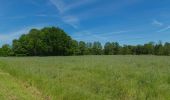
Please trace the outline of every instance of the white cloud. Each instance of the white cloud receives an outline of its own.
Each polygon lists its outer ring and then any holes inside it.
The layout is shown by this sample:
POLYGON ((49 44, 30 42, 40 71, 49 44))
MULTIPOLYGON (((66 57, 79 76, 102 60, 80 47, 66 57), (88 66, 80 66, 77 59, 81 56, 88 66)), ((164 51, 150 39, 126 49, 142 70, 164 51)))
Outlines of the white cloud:
POLYGON ((168 26, 158 31, 159 32, 164 32, 170 30, 170 26, 168 26))
POLYGON ((153 20, 152 24, 158 26, 162 26, 165 25, 161 22, 157 20, 153 20))
POLYGON ((56 18, 58 18, 60 17, 56 14, 50 14, 52 15, 44 14, 38 14, 33 16, 38 17, 43 17, 54 18, 52 17, 56 18))
POLYGON ((112 41, 112 38, 115 37, 115 38, 122 35, 127 35, 122 33, 124 33, 131 32, 129 31, 124 30, 126 31, 118 31, 104 32, 96 32, 88 30, 89 31, 80 31, 73 34, 72 37, 77 40, 80 41, 82 40, 88 42, 99 41, 103 42, 112 41))
POLYGON ((38 18, 42 17, 41 18, 45 17, 52 18, 56 18, 60 17, 56 14, 50 14, 52 15, 44 14, 34 14, 36 15, 32 15, 22 16, 24 15, 18 16, 11 16, 7 17, 3 16, 0 16, 0 19, 5 19, 6 20, 10 19, 11 20, 15 20, 26 19, 32 17, 40 17, 38 18))
POLYGON ((52 4, 56 7, 60 14, 61 18, 66 24, 70 25, 75 28, 79 28, 78 27, 80 24, 81 20, 87 19, 97 16, 101 16, 106 14, 110 14, 115 12, 112 12, 126 7, 139 2, 141 0, 129 0, 113 1, 106 1, 105 3, 101 3, 101 1, 97 0, 70 0, 72 1, 68 0, 49 0, 51 3, 52 4), (95 3, 99 4, 98 6, 90 7, 91 8, 86 7, 86 9, 82 11, 75 12, 71 12, 72 11, 76 9, 79 9, 80 7, 84 7, 88 5, 92 4, 95 3), (71 20, 70 22, 70 16, 72 17, 71 19, 77 19, 75 20, 71 20), (98 3, 96 2, 100 2, 100 4, 98 3), (71 14, 69 13, 73 13, 71 14), (74 16, 73 14, 74 13, 74 16), (102 15, 101 14, 102 12, 102 15))
POLYGON ((83 5, 86 5, 94 2, 98 0, 75 0, 75 2, 72 2, 67 4, 67 1, 63 0, 50 0, 52 4, 54 4, 56 6, 60 13, 66 13, 66 12, 77 8, 83 5))
POLYGON ((66 5, 64 1, 60 0, 49 0, 57 9, 59 11, 59 15, 63 21, 65 23, 71 26, 76 29, 78 28, 79 21, 79 17, 78 19, 77 17, 72 15, 68 15, 66 14, 66 10, 68 10, 72 8, 67 6, 69 5, 66 5))
POLYGON ((126 31, 118 31, 106 32, 103 34, 98 34, 101 36, 112 36, 121 34, 122 35, 124 33, 131 32, 128 30, 124 30, 126 31))
POLYGON ((62 0, 50 0, 51 3, 57 8, 60 13, 62 13, 66 10, 65 9, 66 6, 62 0))
POLYGON ((89 9, 88 8, 82 12, 76 15, 78 16, 78 17, 82 19, 82 18, 85 19, 85 20, 93 17, 104 16, 108 15, 113 14, 116 12, 120 11, 120 10, 132 5, 139 3, 141 0, 106 0, 104 3, 100 4, 89 9))
POLYGON ((70 6, 68 9, 68 5, 64 4, 66 3, 61 0, 50 0, 51 3, 56 7, 59 12, 60 16, 64 23, 65 23, 71 26, 76 29, 78 28, 79 21, 79 17, 78 19, 77 17, 72 15, 68 15, 65 13, 67 9, 68 10, 72 8, 70 6))
POLYGON ((71 16, 65 16, 62 18, 64 22, 69 24, 76 29, 78 28, 79 24, 79 19, 77 17, 71 16))
POLYGON ((163 27, 163 28, 157 31, 158 33, 163 32, 170 30, 170 25, 165 25, 164 23, 157 20, 153 20, 152 24, 156 26, 163 27))
POLYGON ((75 2, 67 3, 67 1, 61 0, 49 0, 57 9, 59 12, 60 16, 64 23, 65 23, 71 26, 76 29, 77 29, 80 23, 80 17, 76 16, 77 15, 72 15, 68 14, 68 11, 75 9, 76 9, 81 6, 84 5, 86 5, 95 1, 97 0, 76 0, 75 2))
POLYGON ((38 25, 36 26, 35 24, 34 26, 26 27, 23 28, 14 32, 10 32, 5 34, 0 34, 0 45, 8 43, 6 44, 10 44, 11 43, 13 39, 17 39, 20 35, 25 34, 29 32, 29 30, 33 29, 32 28, 40 29, 44 26, 38 25))

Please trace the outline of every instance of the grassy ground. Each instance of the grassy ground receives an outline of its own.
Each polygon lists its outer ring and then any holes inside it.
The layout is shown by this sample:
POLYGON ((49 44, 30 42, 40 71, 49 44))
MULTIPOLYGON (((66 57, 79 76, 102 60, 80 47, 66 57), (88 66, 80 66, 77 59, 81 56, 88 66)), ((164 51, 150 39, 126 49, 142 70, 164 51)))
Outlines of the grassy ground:
POLYGON ((5 73, 0 70, 0 100, 35 100, 40 99, 38 100, 43 100, 42 94, 35 88, 28 85, 25 84, 27 83, 22 83, 11 76, 7 73, 5 73))
POLYGON ((37 100, 41 99, 43 94, 43 99, 64 100, 170 100, 170 60, 169 62, 170 57, 148 56, 80 56, 78 57, 38 57, 16 58, 0 58, 0 66, 1 72, 0 77, 0 88, 5 86, 6 90, 0 90, 0 97, 4 98, 9 97, 14 94, 20 100, 24 97, 31 100, 37 97, 37 100), (24 87, 30 87, 35 88, 36 93, 30 92, 29 88, 24 87), (23 85, 18 85, 17 80, 23 83, 23 85), (12 90, 14 86, 16 89, 12 90), (9 94, 5 95, 7 91, 9 94), (21 92, 21 90, 26 92, 21 92), (29 86, 25 86, 25 84, 29 86))

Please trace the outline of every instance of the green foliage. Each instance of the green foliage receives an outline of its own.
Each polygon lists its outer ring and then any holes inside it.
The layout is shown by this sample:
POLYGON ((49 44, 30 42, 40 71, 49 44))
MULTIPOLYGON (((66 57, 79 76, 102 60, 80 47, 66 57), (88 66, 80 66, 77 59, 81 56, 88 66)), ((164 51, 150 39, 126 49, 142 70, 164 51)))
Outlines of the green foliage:
POLYGON ((79 44, 79 52, 80 50, 79 55, 85 55, 86 51, 86 43, 82 41, 80 41, 79 44))
POLYGON ((93 44, 92 51, 93 49, 93 54, 96 55, 102 55, 102 46, 100 42, 94 42, 93 44))
POLYGON ((73 39, 65 33, 62 29, 54 27, 46 27, 40 30, 34 29, 30 30, 28 34, 25 34, 21 35, 19 39, 17 39, 13 40, 12 48, 8 45, 4 45, 1 49, 0 47, 0 56, 61 56, 80 55, 165 55, 169 56, 170 54, 170 43, 168 43, 162 44, 161 40, 160 42, 156 44, 152 42, 147 43, 143 45, 135 45, 137 46, 131 45, 125 45, 121 46, 118 42, 106 42, 104 46, 99 42, 89 42, 85 43, 84 41, 79 41, 79 42, 73 39))
POLYGON ((47 56, 64 55, 69 55, 74 52, 72 51, 75 45, 71 45, 73 42, 73 40, 62 30, 58 28, 52 27, 48 27, 50 28, 44 28, 40 30, 34 29, 31 30, 28 34, 24 35, 21 36, 18 40, 14 40, 13 43, 13 50, 16 55, 20 55, 35 56, 47 56))
POLYGON ((14 54, 11 48, 8 44, 6 44, 1 47, 3 48, 0 48, 0 56, 12 56, 14 54))
POLYGON ((104 47, 104 53, 107 55, 113 55, 114 53, 114 46, 111 44, 113 43, 107 42, 104 47))
POLYGON ((164 50, 163 52, 164 48, 162 42, 159 42, 159 43, 155 45, 155 55, 163 55, 163 54, 164 50))
POLYGON ((143 53, 146 54, 154 54, 154 44, 155 43, 151 42, 147 44, 143 44, 145 45, 143 47, 144 49, 143 53))
POLYGON ((86 43, 86 49, 87 47, 86 51, 86 55, 92 55, 93 53, 93 44, 91 42, 87 42, 89 43, 86 43))
POLYGON ((164 55, 166 55, 170 56, 170 43, 165 43, 164 48, 164 55))

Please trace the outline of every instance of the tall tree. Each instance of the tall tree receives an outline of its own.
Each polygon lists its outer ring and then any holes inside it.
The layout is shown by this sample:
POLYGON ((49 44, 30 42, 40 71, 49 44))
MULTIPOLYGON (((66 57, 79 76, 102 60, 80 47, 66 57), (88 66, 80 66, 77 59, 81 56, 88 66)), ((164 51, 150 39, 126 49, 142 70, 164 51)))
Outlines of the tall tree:
POLYGON ((166 55, 170 56, 170 43, 166 42, 164 46, 164 55, 166 55))
POLYGON ((47 55, 51 56, 60 55, 70 55, 74 52, 71 52, 72 47, 70 46, 76 46, 74 45, 70 45, 72 44, 72 40, 70 36, 67 35, 64 31, 59 28, 51 27, 47 27, 40 30, 34 29, 33 29, 27 34, 21 36, 18 40, 14 40, 13 43, 13 51, 14 51, 16 55, 21 55, 38 56, 43 56, 47 55))
POLYGON ((146 54, 154 54, 154 43, 152 42, 148 42, 150 43, 144 44, 144 49, 143 53, 146 54))
POLYGON ((104 54, 109 55, 113 55, 114 53, 114 52, 113 49, 114 51, 114 46, 111 44, 113 43, 107 42, 104 47, 104 54))
POLYGON ((92 47, 93 51, 93 54, 96 55, 101 55, 102 53, 102 46, 100 42, 94 42, 93 45, 93 49, 92 47))
POLYGON ((37 29, 33 29, 31 30, 26 34, 21 35, 18 39, 13 40, 12 47, 9 45, 3 45, 0 49, 0 56, 9 56, 13 55, 18 56, 57 56, 76 55, 100 55, 104 54, 109 55, 116 55, 120 54, 129 55, 143 55, 141 54, 148 55, 152 54, 157 55, 170 55, 170 43, 166 42, 164 45, 160 40, 160 42, 156 44, 152 42, 147 43, 143 45, 126 45, 120 46, 118 42, 109 42, 105 43, 104 48, 104 49, 100 42, 96 42, 92 43, 90 42, 86 43, 83 41, 78 42, 74 40, 61 29, 60 28, 52 27, 46 27, 44 28, 39 30, 37 29))
POLYGON ((91 42, 87 42, 89 43, 86 43, 86 49, 87 49, 85 53, 87 55, 92 55, 93 53, 93 44, 91 42))
POLYGON ((80 49, 79 55, 85 55, 87 48, 86 47, 86 43, 82 41, 80 41, 79 44, 79 51, 80 49))
POLYGON ((12 56, 13 54, 13 52, 10 46, 11 45, 6 44, 1 47, 3 48, 0 48, 0 56, 12 56))
POLYGON ((159 43, 155 45, 155 50, 154 48, 155 55, 163 55, 164 49, 163 50, 163 45, 161 41, 159 41, 159 43))

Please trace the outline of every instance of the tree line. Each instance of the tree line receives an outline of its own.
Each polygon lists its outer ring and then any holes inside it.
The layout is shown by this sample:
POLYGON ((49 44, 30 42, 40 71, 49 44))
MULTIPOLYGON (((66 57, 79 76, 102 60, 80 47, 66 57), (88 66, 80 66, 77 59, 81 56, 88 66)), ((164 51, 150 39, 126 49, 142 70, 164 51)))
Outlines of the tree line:
POLYGON ((84 41, 77 41, 73 39, 68 35, 62 29, 54 27, 45 27, 45 28, 38 30, 39 29, 34 29, 30 30, 28 34, 24 34, 19 37, 19 39, 17 39, 13 40, 12 45, 6 44, 3 45, 0 49, 0 56, 62 56, 81 55, 165 55, 169 56, 170 54, 170 43, 167 42, 163 44, 162 42, 157 43, 151 42, 147 43, 143 45, 125 45, 121 46, 118 42, 106 42, 104 46, 99 42, 92 42, 94 43, 89 42, 85 43, 84 41))

